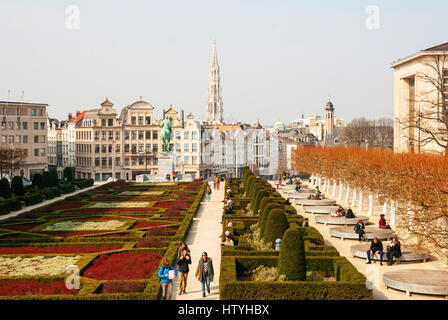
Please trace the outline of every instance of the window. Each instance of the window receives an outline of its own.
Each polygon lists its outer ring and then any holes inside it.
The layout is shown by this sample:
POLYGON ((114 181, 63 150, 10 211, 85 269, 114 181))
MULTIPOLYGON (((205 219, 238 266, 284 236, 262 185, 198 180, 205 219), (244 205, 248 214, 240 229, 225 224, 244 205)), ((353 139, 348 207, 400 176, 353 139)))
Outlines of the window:
POLYGON ((95 153, 100 153, 100 145, 96 144, 95 147, 95 153))
POLYGON ((19 122, 17 122, 17 130, 20 130, 21 128, 21 123, 19 122))
POLYGON ((198 135, 197 132, 198 131, 193 131, 192 134, 192 138, 191 136, 192 140, 196 140, 198 135))
POLYGON ((46 148, 42 148, 41 151, 41 156, 46 156, 46 148))
POLYGON ((39 142, 38 139, 39 141, 39 136, 38 135, 34 135, 34 143, 38 143, 39 142))
POLYGON ((153 144, 153 152, 158 152, 158 144, 153 144))
POLYGON ((131 152, 134 154, 135 154, 137 149, 137 145, 136 144, 132 144, 131 148, 131 152))
POLYGON ((36 109, 32 109, 31 112, 31 116, 36 116, 36 109))
POLYGON ((139 140, 143 140, 144 138, 144 131, 138 131, 138 138, 139 140))
POLYGON ((121 158, 120 157, 116 157, 115 161, 115 165, 118 166, 122 165, 120 164, 120 160, 121 158))
POLYGON ((40 122, 40 130, 45 130, 45 122, 40 122))
POLYGON ((109 127, 113 126, 113 119, 112 118, 107 120, 108 121, 108 125, 109 127))
POLYGON ((101 151, 102 153, 106 153, 107 147, 107 145, 103 145, 105 144, 101 145, 101 151))
POLYGON ((180 140, 181 138, 181 132, 179 131, 175 131, 175 139, 180 140))
POLYGON ((135 166, 136 165, 136 161, 137 161, 136 157, 132 157, 131 160, 132 165, 135 166))
POLYGON ((147 140, 151 139, 151 131, 145 131, 145 139, 147 139, 147 140))
POLYGON ((129 131, 124 131, 124 140, 129 140, 129 131))
POLYGON ((94 133, 94 140, 98 140, 99 138, 99 133, 100 132, 96 131, 94 133))
POLYGON ((16 143, 18 144, 22 143, 21 142, 22 137, 20 136, 16 136, 16 143))
POLYGON ((108 152, 111 153, 113 152, 112 147, 113 149, 113 145, 111 144, 109 144, 108 148, 108 152))
POLYGON ((124 152, 129 152, 129 151, 130 147, 129 149, 130 145, 129 144, 125 144, 124 147, 124 152))
POLYGON ((39 149, 35 148, 34 151, 34 156, 39 156, 39 149))
POLYGON ((184 131, 184 139, 187 140, 189 139, 189 132, 188 131, 184 131))
POLYGON ((28 136, 23 136, 23 143, 26 144, 28 143, 28 136))
POLYGON ((180 152, 181 150, 181 148, 180 143, 176 143, 175 146, 175 150, 176 152, 180 152))
POLYGON ((27 130, 28 128, 28 123, 27 122, 23 122, 22 124, 23 130, 27 130))
POLYGON ((119 143, 118 145, 117 143, 116 148, 116 153, 120 153, 120 148, 121 148, 119 143))
POLYGON ((111 167, 112 167, 112 157, 109 157, 108 160, 108 166, 111 167))
POLYGON ((150 116, 146 116, 145 119, 145 123, 146 125, 150 125, 151 123, 151 117, 150 116))
POLYGON ((138 125, 143 125, 144 122, 143 121, 144 117, 143 119, 143 116, 138 116, 138 125))
POLYGON ((39 123, 38 122, 34 122, 33 124, 34 126, 34 130, 38 130, 39 128, 39 123))
POLYGON ((190 161, 189 163, 190 157, 188 156, 184 156, 184 164, 190 164, 190 161))
POLYGON ((138 147, 138 152, 144 152, 144 145, 143 144, 139 144, 138 147))
POLYGON ((139 165, 143 165, 144 163, 144 159, 145 158, 142 157, 138 158, 139 164, 139 165))
POLYGON ((106 119, 101 119, 101 124, 104 128, 106 125, 106 119))
POLYGON ((198 152, 197 143, 192 143, 192 152, 198 152))
POLYGON ((118 140, 120 139, 120 132, 118 131, 116 132, 115 133, 115 139, 118 140))
POLYGON ((106 157, 102 157, 101 159, 101 163, 102 167, 106 167, 107 165, 107 158, 106 157))
POLYGON ((132 140, 136 140, 136 131, 131 131, 131 136, 132 140))
POLYGON ((188 143, 184 143, 184 152, 189 152, 189 144, 188 143))
POLYGON ((46 141, 46 137, 47 136, 43 135, 41 137, 41 143, 45 143, 46 141))
POLYGON ((151 144, 146 144, 145 148, 147 149, 145 149, 146 153, 150 153, 151 151, 151 144))
POLYGON ((197 156, 193 156, 192 159, 192 164, 196 165, 197 163, 198 165, 198 157, 197 156))
POLYGON ((106 140, 106 131, 102 131, 101 134, 102 140, 106 140))
POLYGON ((37 109, 38 113, 39 116, 43 116, 43 109, 37 109))
POLYGON ((153 159, 153 165, 157 165, 158 164, 158 160, 155 156, 153 159))
POLYGON ((129 158, 125 158, 125 166, 128 166, 129 164, 129 158))
POLYGON ((158 132, 157 131, 153 131, 153 139, 156 140, 158 139, 158 132))
POLYGON ((136 125, 136 117, 134 116, 135 117, 131 117, 131 123, 132 125, 136 125))

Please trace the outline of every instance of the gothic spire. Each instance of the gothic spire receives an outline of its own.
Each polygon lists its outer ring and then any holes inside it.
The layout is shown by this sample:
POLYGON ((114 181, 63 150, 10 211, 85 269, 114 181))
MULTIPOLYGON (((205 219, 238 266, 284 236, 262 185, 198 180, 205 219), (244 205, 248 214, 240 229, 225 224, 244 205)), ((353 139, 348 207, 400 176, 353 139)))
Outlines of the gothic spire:
POLYGON ((210 124, 215 123, 219 123, 219 124, 223 122, 223 108, 221 88, 220 81, 220 71, 218 63, 216 45, 216 40, 214 37, 213 40, 212 59, 211 62, 209 76, 209 83, 207 103, 207 122, 210 124))

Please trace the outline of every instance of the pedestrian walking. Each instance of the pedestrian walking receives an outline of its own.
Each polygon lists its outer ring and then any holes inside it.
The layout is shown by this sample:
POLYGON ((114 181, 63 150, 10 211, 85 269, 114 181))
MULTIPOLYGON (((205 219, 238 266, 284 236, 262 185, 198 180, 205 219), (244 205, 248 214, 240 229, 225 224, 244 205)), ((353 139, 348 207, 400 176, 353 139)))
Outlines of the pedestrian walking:
POLYGON ((186 289, 189 270, 189 264, 191 264, 191 258, 188 250, 184 249, 181 254, 178 258, 177 262, 179 274, 179 295, 186 294, 186 289))
POLYGON ((207 289, 207 293, 210 294, 210 283, 214 281, 214 272, 212 260, 213 259, 209 258, 206 252, 203 252, 198 264, 195 275, 197 279, 201 282, 202 290, 202 296, 205 298, 206 294, 205 290, 207 289))
POLYGON ((162 300, 169 300, 171 299, 172 289, 172 282, 176 277, 178 273, 177 269, 171 265, 169 261, 165 260, 158 273, 158 277, 160 278, 162 290, 162 300))
POLYGON ((216 185, 217 179, 216 174, 213 178, 213 185, 214 189, 216 189, 216 185))
POLYGON ((205 192, 206 196, 206 201, 210 201, 212 191, 210 187, 210 185, 207 185, 205 192))
POLYGON ((218 191, 220 187, 220 178, 218 175, 216 178, 216 187, 218 191))

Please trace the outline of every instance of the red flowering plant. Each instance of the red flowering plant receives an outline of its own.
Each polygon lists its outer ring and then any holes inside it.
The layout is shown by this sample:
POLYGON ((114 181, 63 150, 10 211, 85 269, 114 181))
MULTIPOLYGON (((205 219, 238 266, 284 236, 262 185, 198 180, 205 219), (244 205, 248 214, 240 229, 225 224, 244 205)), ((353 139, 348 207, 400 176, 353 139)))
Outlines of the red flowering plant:
POLYGON ((63 254, 66 253, 94 253, 115 250, 121 249, 121 245, 82 245, 75 244, 71 245, 58 245, 43 247, 34 246, 18 247, 0 247, 0 254, 32 254, 55 253, 63 254))
POLYGON ((102 255, 94 261, 92 265, 83 273, 83 276, 99 280, 130 280, 149 279, 153 274, 162 259, 162 255, 155 252, 121 252, 119 253, 102 255))
POLYGON ((75 294, 80 291, 77 289, 68 289, 66 285, 65 281, 60 281, 44 282, 33 280, 2 280, 0 283, 0 296, 16 296, 39 295, 56 295, 75 294))

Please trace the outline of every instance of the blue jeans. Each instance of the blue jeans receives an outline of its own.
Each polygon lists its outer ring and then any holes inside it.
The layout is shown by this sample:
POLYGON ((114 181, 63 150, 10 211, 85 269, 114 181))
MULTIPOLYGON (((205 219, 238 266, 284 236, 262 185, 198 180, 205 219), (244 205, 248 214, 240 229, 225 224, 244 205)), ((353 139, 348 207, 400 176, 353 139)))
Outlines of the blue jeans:
POLYGON ((207 286, 207 289, 210 290, 210 281, 208 276, 206 276, 201 283, 202 287, 202 293, 205 294, 205 286, 207 286))

